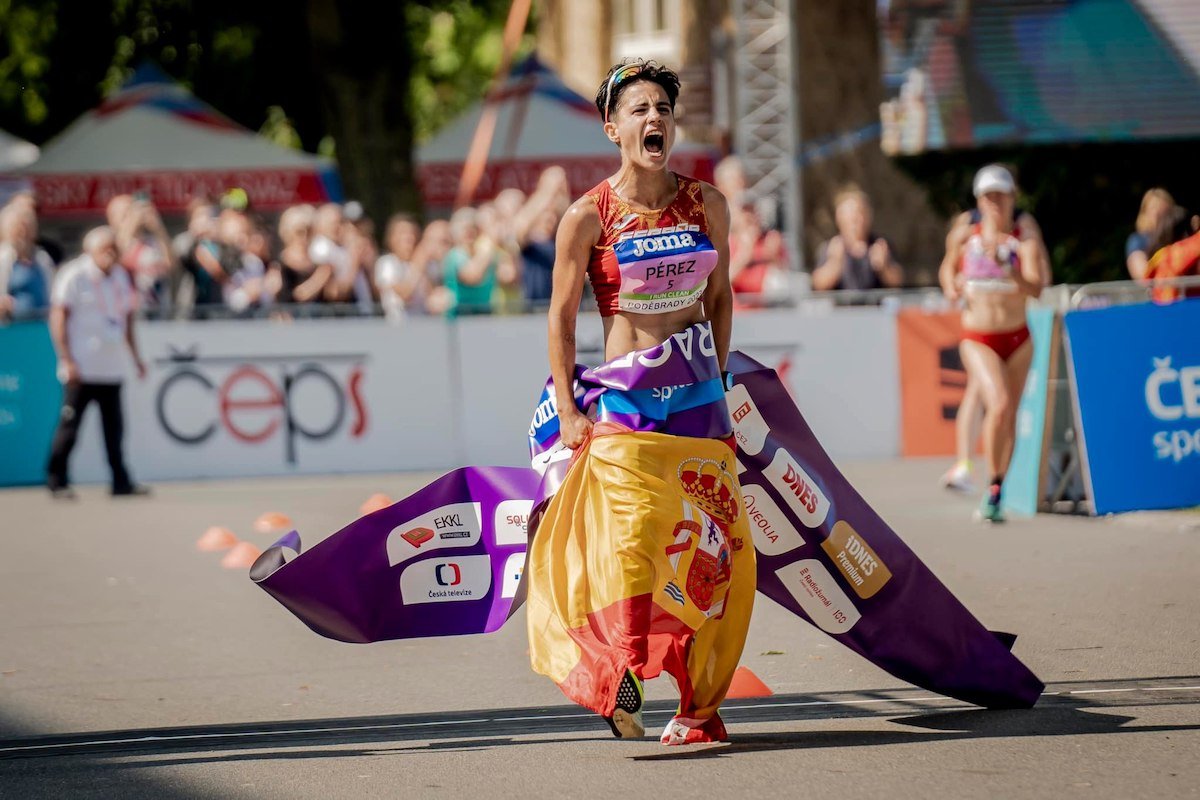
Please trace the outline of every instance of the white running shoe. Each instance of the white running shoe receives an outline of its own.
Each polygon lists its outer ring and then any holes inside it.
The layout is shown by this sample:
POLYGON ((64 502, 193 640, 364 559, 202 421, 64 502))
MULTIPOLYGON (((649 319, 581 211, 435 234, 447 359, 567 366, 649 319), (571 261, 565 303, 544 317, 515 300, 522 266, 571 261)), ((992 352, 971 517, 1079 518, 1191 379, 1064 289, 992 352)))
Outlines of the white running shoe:
POLYGON ((942 487, 949 490, 967 493, 972 493, 976 490, 969 465, 959 462, 943 475, 940 482, 942 487))

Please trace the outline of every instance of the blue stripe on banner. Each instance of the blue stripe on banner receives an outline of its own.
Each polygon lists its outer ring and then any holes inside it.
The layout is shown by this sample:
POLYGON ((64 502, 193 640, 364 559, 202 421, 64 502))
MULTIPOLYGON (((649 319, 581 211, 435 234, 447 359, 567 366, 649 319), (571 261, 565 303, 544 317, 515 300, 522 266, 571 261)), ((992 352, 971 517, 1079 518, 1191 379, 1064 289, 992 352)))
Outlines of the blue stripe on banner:
POLYGON ((699 383, 675 387, 621 391, 610 389, 599 398, 598 412, 602 417, 605 412, 627 414, 639 414, 644 417, 657 420, 666 420, 670 414, 688 410, 724 399, 724 389, 720 379, 713 379, 699 383))

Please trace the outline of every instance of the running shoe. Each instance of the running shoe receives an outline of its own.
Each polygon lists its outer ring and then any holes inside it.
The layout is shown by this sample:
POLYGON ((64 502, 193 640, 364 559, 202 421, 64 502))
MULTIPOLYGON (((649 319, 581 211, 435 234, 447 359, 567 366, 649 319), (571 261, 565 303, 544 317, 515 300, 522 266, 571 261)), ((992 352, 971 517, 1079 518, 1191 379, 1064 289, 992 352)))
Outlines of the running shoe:
POLYGON ((616 738, 639 738, 644 736, 643 711, 644 695, 642 682, 627 669, 617 691, 616 707, 612 716, 604 718, 612 731, 616 738))
POLYGON ((1000 485, 994 483, 989 489, 988 493, 984 497, 980 508, 977 512, 977 519, 991 523, 1002 523, 1006 521, 1001 505, 1001 498, 1000 485))
POLYGON ((669 721, 660 738, 660 743, 667 746, 720 742, 728 741, 728 734, 719 714, 715 714, 710 718, 704 721, 676 716, 669 721))
POLYGON ((958 462, 943 475, 940 482, 942 487, 949 490, 967 493, 975 492, 975 486, 972 479, 971 470, 969 462, 958 462))

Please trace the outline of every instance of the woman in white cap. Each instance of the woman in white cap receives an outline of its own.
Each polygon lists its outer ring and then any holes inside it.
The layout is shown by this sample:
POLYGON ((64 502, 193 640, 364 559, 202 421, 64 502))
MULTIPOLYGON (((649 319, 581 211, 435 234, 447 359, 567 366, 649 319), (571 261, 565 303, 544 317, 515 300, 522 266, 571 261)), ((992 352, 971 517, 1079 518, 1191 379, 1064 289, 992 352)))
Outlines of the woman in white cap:
MULTIPOLYGON (((980 512, 984 520, 1000 523, 1004 519, 1001 507, 1002 483, 1014 448, 1016 411, 1033 355, 1025 315, 1026 299, 1038 297, 1049 279, 1048 259, 1039 227, 1029 214, 1015 212, 1016 186, 1010 171, 1000 165, 989 165, 977 172, 973 187, 978 210, 960 215, 947 238, 946 254, 939 272, 942 289, 951 302, 963 297, 961 357, 968 374, 968 395, 975 391, 984 403, 983 440, 989 483, 980 512)), ((959 425, 970 426, 971 410, 960 407, 959 425)))

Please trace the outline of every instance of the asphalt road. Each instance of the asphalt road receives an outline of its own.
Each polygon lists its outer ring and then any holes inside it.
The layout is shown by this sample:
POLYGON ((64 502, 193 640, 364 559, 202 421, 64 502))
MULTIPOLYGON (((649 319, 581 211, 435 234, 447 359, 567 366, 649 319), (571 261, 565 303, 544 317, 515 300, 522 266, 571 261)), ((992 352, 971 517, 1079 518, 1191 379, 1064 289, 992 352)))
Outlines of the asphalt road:
MULTIPOLYGON (((274 537, 252 533, 252 521, 266 510, 290 514, 309 545, 355 518, 360 502, 378 490, 400 498, 432 476, 397 475, 163 484, 150 499, 114 500, 88 487, 76 503, 54 503, 37 490, 0 491, 0 797, 594 797, 598 796, 1081 797, 1190 797, 1200 791, 1200 514, 1137 514, 1102 520, 1046 516, 985 528, 967 521, 975 499, 948 496, 935 486, 942 462, 912 461, 847 464, 847 475, 952 590, 990 628, 1019 633, 1015 651, 1049 686, 1033 711, 986 712, 906 686, 760 597, 743 662, 775 691, 774 697, 726 702, 731 743, 669 750, 654 741, 615 741, 600 721, 565 701, 552 684, 528 670, 521 614, 495 635, 361 645, 331 642, 314 635, 238 571, 219 567, 220 555, 196 553, 194 543, 207 526, 222 524, 262 548, 274 537)), ((664 724, 673 708, 669 681, 649 684, 648 729, 664 724)))

